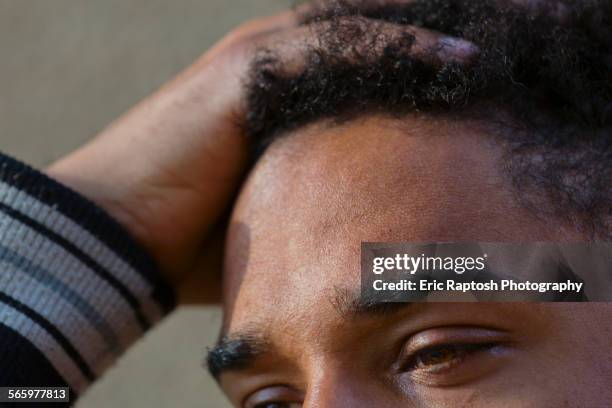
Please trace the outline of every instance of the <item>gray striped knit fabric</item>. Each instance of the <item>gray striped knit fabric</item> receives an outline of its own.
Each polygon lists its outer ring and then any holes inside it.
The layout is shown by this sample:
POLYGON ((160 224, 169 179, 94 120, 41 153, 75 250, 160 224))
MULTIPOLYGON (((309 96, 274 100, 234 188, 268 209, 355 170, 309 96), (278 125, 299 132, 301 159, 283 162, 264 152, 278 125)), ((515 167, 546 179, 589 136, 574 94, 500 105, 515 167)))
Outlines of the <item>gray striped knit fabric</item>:
POLYGON ((155 263, 130 237, 122 227, 94 204, 39 172, 0 153, 0 386, 70 386, 72 401, 128 347, 175 306, 173 293, 158 275, 155 263))

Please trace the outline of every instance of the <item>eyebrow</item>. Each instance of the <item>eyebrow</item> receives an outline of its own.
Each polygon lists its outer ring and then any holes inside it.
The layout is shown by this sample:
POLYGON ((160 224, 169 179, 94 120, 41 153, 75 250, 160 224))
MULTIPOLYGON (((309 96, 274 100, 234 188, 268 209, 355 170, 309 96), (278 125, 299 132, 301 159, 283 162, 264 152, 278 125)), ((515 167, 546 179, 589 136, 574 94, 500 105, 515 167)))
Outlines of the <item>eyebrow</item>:
POLYGON ((222 373, 235 370, 245 369, 252 365, 257 358, 269 352, 271 348, 267 340, 262 334, 256 333, 250 333, 248 334, 240 334, 229 336, 223 336, 212 349, 208 350, 205 363, 210 373, 218 382, 222 373))
MULTIPOLYGON (((222 336, 215 346, 208 351, 205 364, 212 376, 218 381, 224 372, 246 369, 253 365, 256 359, 271 352, 272 346, 266 337, 258 331, 253 330, 248 333, 241 333, 222 336)), ((374 297, 365 295, 346 289, 336 289, 330 300, 334 308, 341 316, 345 320, 368 316, 388 316, 415 305, 415 303, 399 302, 382 302, 374 297)))
POLYGON ((341 317, 346 320, 361 317, 383 317, 397 314, 398 312, 415 306, 422 303, 402 301, 389 301, 389 299, 382 301, 380 297, 375 294, 368 292, 362 294, 361 292, 342 288, 335 288, 333 296, 330 297, 330 301, 334 308, 341 317))

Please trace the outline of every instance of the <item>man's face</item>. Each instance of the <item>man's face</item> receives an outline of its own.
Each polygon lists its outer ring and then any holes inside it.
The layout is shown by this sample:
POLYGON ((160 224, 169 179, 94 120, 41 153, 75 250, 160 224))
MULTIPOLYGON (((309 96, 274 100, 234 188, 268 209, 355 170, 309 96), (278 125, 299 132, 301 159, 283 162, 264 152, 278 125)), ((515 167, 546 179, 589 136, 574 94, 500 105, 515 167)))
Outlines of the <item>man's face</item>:
POLYGON ((503 152, 482 125, 414 115, 400 122, 378 117, 366 118, 336 126, 312 125, 275 142, 255 168, 241 194, 231 222, 225 273, 225 333, 228 337, 226 368, 221 374, 221 384, 236 407, 396 407, 400 406, 447 407, 604 407, 612 398, 609 380, 612 376, 612 307, 602 304, 532 304, 518 303, 406 304, 392 309, 369 308, 359 304, 360 242, 521 241, 570 241, 582 239, 575 231, 552 221, 536 218, 519 205, 502 172, 503 152))

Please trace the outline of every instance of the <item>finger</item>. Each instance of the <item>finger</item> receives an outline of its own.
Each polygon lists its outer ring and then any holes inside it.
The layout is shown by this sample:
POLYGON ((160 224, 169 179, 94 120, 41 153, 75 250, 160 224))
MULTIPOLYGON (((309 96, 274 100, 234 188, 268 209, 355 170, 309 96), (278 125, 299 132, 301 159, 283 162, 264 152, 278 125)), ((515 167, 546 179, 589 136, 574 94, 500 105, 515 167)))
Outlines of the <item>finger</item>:
POLYGON ((448 36, 438 32, 418 27, 402 25, 357 16, 343 17, 333 21, 324 21, 302 26, 263 37, 256 43, 261 55, 270 52, 281 61, 285 71, 295 72, 304 66, 310 51, 324 50, 336 53, 333 57, 350 62, 373 62, 383 54, 390 44, 404 46, 404 50, 408 55, 425 60, 430 63, 438 65, 450 62, 466 63, 478 53, 478 48, 472 43, 466 40, 448 36))
POLYGON ((270 16, 253 19, 244 23, 230 33, 215 46, 209 53, 213 53, 218 50, 226 48, 235 44, 254 39, 260 36, 296 27, 299 25, 299 13, 302 11, 295 10, 287 10, 277 14, 270 16))
POLYGON ((271 16, 252 20, 245 23, 233 30, 199 58, 187 69, 180 74, 176 79, 181 80, 196 75, 206 66, 220 56, 229 52, 239 44, 246 43, 262 35, 273 33, 277 31, 297 26, 298 19, 294 11, 290 10, 271 16))
POLYGON ((256 18, 244 23, 238 31, 242 31, 240 37, 241 38, 250 37, 250 38, 279 31, 296 27, 301 24, 301 16, 308 13, 313 9, 314 5, 312 2, 306 2, 298 5, 293 8, 271 16, 256 18))
POLYGON ((287 10, 275 15, 253 19, 245 23, 241 27, 241 35, 244 37, 251 37, 294 27, 299 24, 298 16, 295 10, 287 10))

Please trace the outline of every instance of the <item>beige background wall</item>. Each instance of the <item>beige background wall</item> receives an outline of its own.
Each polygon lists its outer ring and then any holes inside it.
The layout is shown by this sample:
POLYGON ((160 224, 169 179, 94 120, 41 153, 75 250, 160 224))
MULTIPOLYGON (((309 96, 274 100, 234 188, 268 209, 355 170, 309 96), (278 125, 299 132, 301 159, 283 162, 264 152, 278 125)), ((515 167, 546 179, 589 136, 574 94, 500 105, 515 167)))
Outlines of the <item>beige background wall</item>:
MULTIPOLYGON (((268 14, 286 7, 288 0, 0 0, 0 149, 37 166, 43 166, 84 142, 116 117, 186 66, 235 25, 251 17, 268 14)), ((192 308, 177 311, 139 343, 81 399, 79 407, 228 407, 201 364, 205 349, 214 342, 220 318, 219 310, 192 308)))

